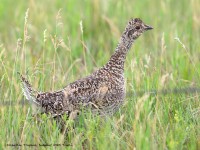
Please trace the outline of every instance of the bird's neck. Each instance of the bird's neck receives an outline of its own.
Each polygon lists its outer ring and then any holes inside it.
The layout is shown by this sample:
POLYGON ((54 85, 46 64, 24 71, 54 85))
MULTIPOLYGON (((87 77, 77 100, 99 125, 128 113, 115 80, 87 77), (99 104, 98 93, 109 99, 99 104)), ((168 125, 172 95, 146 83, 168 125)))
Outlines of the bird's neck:
POLYGON ((110 70, 114 70, 119 73, 123 73, 124 71, 124 65, 126 58, 126 56, 134 41, 134 40, 131 39, 131 40, 126 37, 126 32, 124 32, 120 40, 114 53, 111 57, 107 64, 104 66, 110 70))

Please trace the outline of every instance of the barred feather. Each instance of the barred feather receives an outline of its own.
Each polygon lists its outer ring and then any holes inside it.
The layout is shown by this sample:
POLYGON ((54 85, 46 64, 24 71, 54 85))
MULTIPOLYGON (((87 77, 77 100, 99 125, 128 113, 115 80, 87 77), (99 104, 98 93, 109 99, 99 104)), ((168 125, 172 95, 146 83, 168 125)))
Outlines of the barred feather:
POLYGON ((26 98, 30 103, 32 106, 33 111, 34 113, 39 110, 40 103, 38 102, 37 101, 36 96, 38 93, 37 91, 33 89, 31 85, 25 77, 24 77, 19 73, 18 73, 20 77, 21 82, 21 86, 23 93, 26 98))

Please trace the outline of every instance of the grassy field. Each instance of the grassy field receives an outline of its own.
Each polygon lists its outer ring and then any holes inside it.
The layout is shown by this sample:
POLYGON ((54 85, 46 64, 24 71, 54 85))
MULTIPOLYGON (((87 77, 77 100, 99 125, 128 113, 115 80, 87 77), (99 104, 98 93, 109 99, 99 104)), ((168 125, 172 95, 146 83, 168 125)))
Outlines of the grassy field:
POLYGON ((122 1, 108 0, 82 0, 76 1, 72 0, 60 1, 45 0, 41 1, 37 0, 23 1, 0 0, 0 125, 0 149, 14 149, 18 148, 25 149, 29 148, 42 149, 135 149, 200 149, 200 94, 198 90, 190 90, 200 88, 200 0, 184 0, 180 1, 166 0, 146 0, 134 1, 126 0, 122 1), (113 52, 128 20, 135 17, 139 17, 146 23, 155 28, 141 36, 134 44, 127 57, 125 69, 127 97, 124 105, 114 116, 104 119, 93 116, 89 113, 80 117, 78 122, 68 122, 70 130, 67 135, 61 134, 57 126, 45 116, 41 116, 43 121, 38 123, 31 116, 31 111, 28 104, 21 105, 23 97, 17 72, 27 75, 34 87, 42 91, 50 91, 60 89, 71 82, 89 74, 106 63, 113 52), (147 91, 159 91, 155 94, 151 94, 147 91), (167 88, 169 92, 162 92, 167 88), (74 123, 76 126, 73 130, 74 123))

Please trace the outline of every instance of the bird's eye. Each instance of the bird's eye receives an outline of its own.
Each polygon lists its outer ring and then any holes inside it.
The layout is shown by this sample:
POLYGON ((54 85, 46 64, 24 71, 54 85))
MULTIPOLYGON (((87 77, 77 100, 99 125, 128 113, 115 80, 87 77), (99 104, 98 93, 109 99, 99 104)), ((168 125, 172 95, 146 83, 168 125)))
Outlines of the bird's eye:
POLYGON ((136 26, 136 29, 139 30, 140 28, 140 26, 136 26))

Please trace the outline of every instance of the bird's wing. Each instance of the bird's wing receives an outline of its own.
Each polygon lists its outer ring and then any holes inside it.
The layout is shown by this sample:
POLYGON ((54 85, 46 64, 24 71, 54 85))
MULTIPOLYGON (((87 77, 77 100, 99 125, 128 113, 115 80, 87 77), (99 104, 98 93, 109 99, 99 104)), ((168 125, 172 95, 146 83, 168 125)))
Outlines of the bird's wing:
POLYGON ((71 105, 72 102, 74 106, 78 108, 82 106, 92 105, 92 107, 97 107, 97 108, 101 107, 103 101, 102 101, 108 91, 108 85, 104 84, 106 83, 101 80, 103 79, 92 77, 88 77, 76 81, 70 84, 63 90, 65 97, 67 97, 68 100, 71 105))
POLYGON ((89 77, 78 80, 70 84, 62 90, 54 92, 38 92, 32 88, 32 87, 26 78, 21 75, 20 74, 22 85, 22 89, 25 96, 27 100, 29 100, 32 105, 34 112, 34 114, 43 112, 46 113, 50 113, 56 116, 60 115, 65 114, 69 115, 71 112, 76 111, 81 109, 81 107, 86 107, 88 106, 97 109, 104 105, 103 99, 108 91, 108 85, 106 85, 103 81, 102 83, 102 79, 93 77, 89 77))
POLYGON ((50 113, 56 116, 59 115, 63 115, 61 114, 66 113, 68 115, 67 113, 69 113, 65 110, 64 105, 64 94, 62 90, 58 91, 52 92, 47 92, 39 93, 36 97, 36 98, 39 103, 41 108, 42 108, 42 112, 46 113, 50 113))

